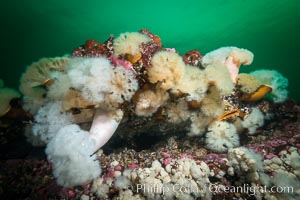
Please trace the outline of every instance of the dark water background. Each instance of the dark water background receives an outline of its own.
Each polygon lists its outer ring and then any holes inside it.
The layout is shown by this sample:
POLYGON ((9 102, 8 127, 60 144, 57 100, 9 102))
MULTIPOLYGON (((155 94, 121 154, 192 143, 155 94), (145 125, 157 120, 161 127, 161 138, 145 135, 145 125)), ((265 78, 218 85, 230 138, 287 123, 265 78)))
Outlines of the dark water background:
POLYGON ((116 36, 122 32, 139 30, 145 28, 160 36, 165 47, 174 47, 181 53, 193 49, 197 49, 204 54, 210 51, 223 46, 236 46, 246 48, 252 51, 256 55, 253 64, 242 68, 242 72, 248 72, 259 68, 276 69, 290 80, 290 96, 300 102, 299 88, 300 84, 300 48, 300 0, 264 0, 260 1, 246 0, 193 0, 180 2, 167 0, 138 1, 92 0, 87 1, 79 0, 52 0, 48 1, 32 0, 11 0, 1 3, 0 12, 1 27, 0 31, 1 53, 0 76, 8 87, 18 87, 20 75, 30 63, 42 57, 60 56, 72 52, 72 49, 82 44, 88 39, 94 39, 103 42, 112 34, 116 36))

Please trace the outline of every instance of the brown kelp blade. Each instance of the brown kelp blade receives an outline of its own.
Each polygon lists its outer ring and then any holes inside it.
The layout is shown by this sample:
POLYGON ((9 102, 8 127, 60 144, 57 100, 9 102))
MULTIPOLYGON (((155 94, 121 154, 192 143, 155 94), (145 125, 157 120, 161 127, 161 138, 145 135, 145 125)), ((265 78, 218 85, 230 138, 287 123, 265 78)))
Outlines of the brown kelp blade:
POLYGON ((225 113, 220 116, 215 120, 220 121, 222 121, 228 119, 232 117, 239 117, 243 119, 245 117, 245 113, 242 111, 238 109, 234 110, 233 110, 225 113))
POLYGON ((272 91, 272 87, 271 87, 267 85, 262 85, 254 92, 249 94, 247 93, 243 94, 241 98, 242 101, 256 101, 261 100, 264 96, 272 91))

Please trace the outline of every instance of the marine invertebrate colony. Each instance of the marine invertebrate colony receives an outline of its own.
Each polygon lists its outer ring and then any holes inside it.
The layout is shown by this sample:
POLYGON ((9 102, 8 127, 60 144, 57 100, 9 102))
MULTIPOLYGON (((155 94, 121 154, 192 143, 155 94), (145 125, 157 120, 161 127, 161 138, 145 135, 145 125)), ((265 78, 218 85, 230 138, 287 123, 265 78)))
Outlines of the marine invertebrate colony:
POLYGON ((96 157, 94 153, 98 149, 104 145, 115 131, 119 123, 105 111, 98 110, 95 116, 89 132, 83 130, 77 125, 73 124, 65 126, 59 130, 57 134, 50 141, 47 146, 46 152, 48 156, 48 158, 53 164, 54 175, 57 177, 58 183, 66 187, 87 183, 85 182, 94 178, 100 175, 101 171, 98 161, 95 161, 96 157))
POLYGON ((202 59, 202 65, 205 67, 212 64, 217 63, 218 63, 222 64, 226 66, 231 75, 231 78, 234 83, 236 83, 239 70, 239 69, 242 64, 245 65, 249 65, 252 63, 253 59, 253 54, 249 50, 236 48, 237 47, 223 47, 206 54, 202 59))
MULTIPOLYGON (((255 134, 257 129, 263 125, 265 117, 269 115, 270 110, 258 104, 269 91, 275 102, 283 102, 287 96, 287 80, 277 72, 271 73, 265 80, 259 71, 248 74, 238 74, 241 65, 251 65, 254 55, 248 50, 235 47, 224 47, 211 52, 203 56, 196 49, 181 55, 174 49, 163 47, 159 37, 146 30, 139 32, 125 33, 116 38, 111 36, 103 44, 94 40, 90 40, 78 48, 74 49, 72 56, 68 56, 52 59, 44 59, 30 66, 22 77, 20 88, 24 95, 25 108, 34 115, 34 120, 31 126, 34 137, 47 145, 46 152, 49 160, 53 165, 54 175, 61 186, 68 187, 84 184, 96 178, 98 185, 108 181, 98 180, 101 172, 97 151, 115 134, 132 142, 135 137, 145 134, 160 136, 171 134, 175 131, 187 131, 191 137, 205 138, 202 145, 212 152, 223 153, 230 152, 230 158, 234 169, 238 170, 236 152, 245 154, 253 160, 248 150, 238 149, 240 145, 239 134, 248 135, 255 134), (265 84, 273 90, 268 90, 258 91, 265 84), (33 73, 39 75, 35 79, 29 78, 33 73), (123 131, 118 131, 119 126, 123 131)), ((192 184, 196 187, 204 187, 199 180, 209 184, 207 167, 205 163, 197 163, 189 158, 173 160, 169 157, 162 162, 167 166, 162 167, 159 162, 153 162, 151 168, 139 169, 126 174, 116 180, 115 185, 120 194, 130 182, 136 182, 136 177, 144 177, 139 184, 150 185, 155 183, 170 187, 176 184, 183 185, 192 184), (187 167, 190 171, 179 170, 178 166, 187 167)), ((210 194, 204 192, 200 194, 167 194, 170 199, 174 197, 181 199, 196 197, 210 198, 210 194)), ((101 190, 95 186, 97 193, 104 198, 110 186, 104 186, 101 190)), ((161 193, 153 195, 144 191, 143 195, 149 198, 157 198, 161 193)))

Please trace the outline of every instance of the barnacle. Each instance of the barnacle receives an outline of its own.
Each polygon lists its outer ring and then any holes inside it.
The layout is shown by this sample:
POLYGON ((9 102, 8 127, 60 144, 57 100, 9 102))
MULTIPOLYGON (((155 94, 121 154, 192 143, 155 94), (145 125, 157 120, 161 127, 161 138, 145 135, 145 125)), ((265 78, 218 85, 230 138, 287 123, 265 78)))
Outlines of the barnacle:
POLYGON ((187 52, 183 55, 183 62, 184 60, 185 64, 195 66, 199 66, 201 65, 201 61, 200 63, 202 57, 203 57, 199 51, 195 50, 191 50, 187 52))

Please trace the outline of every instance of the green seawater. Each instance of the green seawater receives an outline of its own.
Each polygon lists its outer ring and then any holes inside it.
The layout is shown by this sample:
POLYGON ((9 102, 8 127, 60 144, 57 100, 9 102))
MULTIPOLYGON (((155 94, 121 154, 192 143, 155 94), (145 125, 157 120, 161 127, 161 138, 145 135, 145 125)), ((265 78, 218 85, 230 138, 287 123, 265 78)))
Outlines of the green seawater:
POLYGON ((181 53, 194 49, 200 50, 203 54, 223 46, 235 46, 251 50, 255 56, 252 66, 243 66, 241 72, 247 72, 263 68, 277 70, 289 79, 289 85, 290 96, 300 102, 300 93, 298 92, 300 84, 300 0, 263 0, 259 1, 249 0, 214 0, 164 1, 160 0, 142 1, 90 0, 86 1, 78 0, 52 0, 48 1, 32 0, 12 0, 2 2, 0 14, 1 26, 0 32, 1 48, 1 59, 0 76, 7 87, 18 87, 20 77, 26 66, 42 57, 61 56, 70 52, 88 39, 94 39, 103 42, 112 34, 116 36, 123 32, 130 31, 137 31, 145 28, 160 36, 165 47, 174 47, 181 53))

